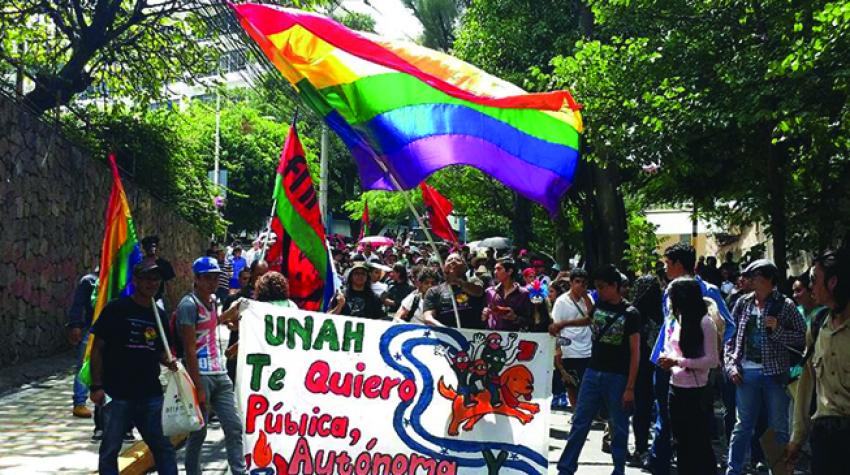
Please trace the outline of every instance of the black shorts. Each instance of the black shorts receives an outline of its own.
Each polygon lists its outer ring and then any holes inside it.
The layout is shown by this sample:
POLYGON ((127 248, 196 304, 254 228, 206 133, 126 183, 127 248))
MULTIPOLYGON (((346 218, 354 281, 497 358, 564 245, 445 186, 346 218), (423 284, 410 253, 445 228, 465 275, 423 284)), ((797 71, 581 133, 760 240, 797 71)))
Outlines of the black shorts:
POLYGON ((591 358, 563 358, 562 363, 566 371, 576 380, 577 384, 576 389, 579 387, 585 371, 589 364, 591 358))

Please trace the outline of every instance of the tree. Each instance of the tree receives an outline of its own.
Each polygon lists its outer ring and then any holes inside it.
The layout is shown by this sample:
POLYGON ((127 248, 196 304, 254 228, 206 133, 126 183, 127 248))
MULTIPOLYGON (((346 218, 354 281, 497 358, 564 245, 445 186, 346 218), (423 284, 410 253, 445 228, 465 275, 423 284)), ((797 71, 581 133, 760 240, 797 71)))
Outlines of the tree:
MULTIPOLYGON (((178 81, 192 82, 215 71, 213 66, 218 60, 216 50, 207 43, 217 33, 206 20, 214 10, 210 7, 203 7, 193 0, 70 0, 59 2, 48 0, 17 0, 5 3, 0 10, 0 57, 20 70, 33 81, 34 87, 24 98, 38 114, 66 104, 92 86, 114 98, 123 98, 142 108, 163 95, 165 85, 178 81)), ((306 2, 308 6, 326 3, 321 0, 306 2)))
POLYGON ((333 19, 351 29, 358 31, 375 33, 375 27, 376 23, 373 17, 367 14, 356 12, 345 12, 342 14, 336 14, 330 15, 333 19))
MULTIPOLYGON (((642 98, 623 101, 626 107, 636 107, 644 112, 643 126, 659 134, 651 157, 661 163, 661 172, 648 180, 635 180, 644 186, 639 192, 656 202, 694 202, 701 211, 730 225, 762 222, 773 237, 773 257, 784 270, 788 253, 823 248, 837 236, 847 235, 847 224, 831 217, 847 211, 850 193, 835 184, 848 177, 847 145, 847 78, 844 57, 850 46, 850 9, 845 2, 803 1, 792 4, 778 1, 742 2, 673 1, 665 2, 626 2, 619 0, 593 3, 594 12, 606 30, 647 45, 639 54, 658 53, 651 64, 643 63, 641 70, 653 83, 642 98)), ((652 144, 623 135, 639 147, 624 143, 625 156, 644 156, 640 148, 652 144)), ((614 116, 609 123, 631 132, 629 124, 614 116)), ((605 64, 601 54, 596 64, 605 64)))
POLYGON ((110 153, 115 153, 119 166, 131 176, 134 183, 146 189, 162 201, 173 207, 177 213, 206 233, 219 234, 224 230, 225 224, 213 207, 213 191, 208 184, 206 159, 187 146, 184 138, 175 127, 174 113, 166 111, 151 112, 141 117, 129 113, 122 108, 116 108, 108 113, 88 112, 88 123, 82 123, 73 115, 63 117, 65 134, 75 141, 91 150, 94 157, 105 157, 110 153))
POLYGON ((464 6, 468 4, 468 0, 403 0, 404 5, 412 11, 423 27, 423 33, 422 44, 427 47, 443 51, 450 51, 455 38, 455 27, 457 18, 464 6))
POLYGON ((209 48, 203 48, 197 40, 208 32, 195 14, 192 2, 175 0, 158 2, 143 0, 74 0, 63 2, 40 0, 21 0, 5 4, 0 15, 4 56, 7 61, 22 68, 34 83, 34 89, 26 94, 25 100, 39 113, 66 104, 74 97, 93 85, 107 89, 111 95, 132 98, 142 105, 161 95, 162 86, 169 82, 206 71, 209 60, 209 48))

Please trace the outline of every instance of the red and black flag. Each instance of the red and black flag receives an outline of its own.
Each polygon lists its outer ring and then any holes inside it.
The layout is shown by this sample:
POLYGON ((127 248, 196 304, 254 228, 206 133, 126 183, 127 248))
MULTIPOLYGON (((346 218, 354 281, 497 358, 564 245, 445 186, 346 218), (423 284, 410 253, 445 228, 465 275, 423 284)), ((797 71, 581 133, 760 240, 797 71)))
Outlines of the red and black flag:
POLYGON ((333 275, 326 245, 325 233, 318 200, 295 126, 290 127, 282 152, 276 176, 274 195, 276 203, 271 229, 277 238, 266 255, 271 269, 280 272, 288 278, 290 298, 301 308, 307 310, 325 310, 333 294, 333 275))

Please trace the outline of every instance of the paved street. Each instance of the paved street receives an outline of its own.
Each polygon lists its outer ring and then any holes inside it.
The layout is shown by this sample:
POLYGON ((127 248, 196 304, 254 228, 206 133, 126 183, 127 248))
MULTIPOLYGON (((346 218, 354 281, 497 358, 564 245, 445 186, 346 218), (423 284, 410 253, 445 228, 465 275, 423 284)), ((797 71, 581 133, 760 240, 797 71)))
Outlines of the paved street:
MULTIPOLYGON (((98 444, 91 441, 92 425, 90 420, 71 417, 71 399, 73 374, 70 368, 72 361, 70 354, 40 360, 7 371, 0 380, 0 457, 0 475, 18 475, 22 473, 61 474, 64 475, 96 473, 98 444), (33 382, 21 384, 29 375, 33 382), (57 372, 54 368, 69 368, 57 372)), ((217 423, 213 423, 203 449, 202 460, 208 462, 203 465, 204 473, 226 473, 226 461, 223 437, 217 423)), ((183 456, 185 452, 181 448, 178 452, 178 465, 183 473, 183 456)), ((124 448, 130 447, 131 443, 126 442, 124 448)), ((136 431, 136 439, 141 438, 136 431)))
MULTIPOLYGON (((0 470, 0 474, 17 475, 24 473, 64 474, 90 474, 96 470, 98 445, 90 440, 92 429, 91 421, 71 417, 70 406, 73 374, 70 369, 72 362, 69 354, 32 362, 9 371, 0 382, 0 470), (32 378, 21 386, 18 382, 32 378), (54 368, 68 368, 58 372, 54 368)), ((589 439, 580 461, 580 473, 590 475, 608 475, 611 471, 610 455, 600 452, 602 431, 595 430, 590 433, 589 439)), ((223 436, 214 422, 204 447, 204 473, 227 473, 223 436)), ((550 447, 550 474, 556 473, 554 465, 564 445, 568 429, 568 413, 556 412, 553 416, 550 447)), ((182 473, 184 449, 177 452, 182 473)), ((627 468, 627 474, 639 474, 639 470, 627 468)))

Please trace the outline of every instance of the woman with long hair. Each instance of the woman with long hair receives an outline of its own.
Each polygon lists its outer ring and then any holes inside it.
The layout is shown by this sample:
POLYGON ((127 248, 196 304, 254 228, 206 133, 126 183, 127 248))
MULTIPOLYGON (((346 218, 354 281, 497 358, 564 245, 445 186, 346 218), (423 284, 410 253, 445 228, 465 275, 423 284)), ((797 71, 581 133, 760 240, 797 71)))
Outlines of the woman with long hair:
POLYGON ((369 266, 363 261, 355 261, 349 272, 344 292, 339 292, 332 301, 330 313, 372 319, 383 319, 385 315, 382 303, 377 295, 373 291, 369 281, 369 266))
POLYGON ((660 367, 671 371, 669 408, 673 435, 677 441, 678 473, 698 475, 716 475, 716 460, 711 444, 711 420, 713 416, 713 400, 708 384, 709 370, 718 365, 717 327, 709 314, 708 306, 703 299, 699 283, 691 277, 682 277, 674 280, 668 288, 672 314, 676 316, 678 324, 674 325, 658 363, 660 367))

